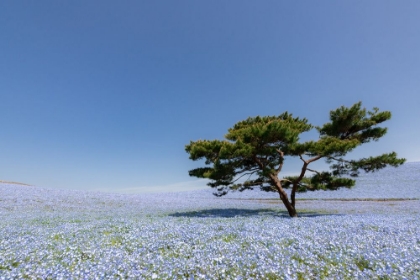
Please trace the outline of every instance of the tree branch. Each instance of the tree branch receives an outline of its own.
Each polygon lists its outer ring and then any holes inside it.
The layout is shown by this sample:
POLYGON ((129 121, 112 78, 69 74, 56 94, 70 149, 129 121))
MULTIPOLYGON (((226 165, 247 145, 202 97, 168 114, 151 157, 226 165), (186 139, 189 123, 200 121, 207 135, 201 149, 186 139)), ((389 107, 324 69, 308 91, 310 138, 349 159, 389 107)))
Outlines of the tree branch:
POLYGON ((256 172, 257 170, 254 171, 249 173, 245 173, 243 174, 233 181, 231 182, 234 183, 240 179, 241 178, 247 175, 251 175, 250 176, 256 172))
POLYGON ((282 152, 282 151, 278 149, 276 150, 279 155, 280 155, 281 163, 279 163, 279 166, 276 171, 276 174, 279 174, 281 172, 283 165, 284 156, 284 152, 282 152))
POLYGON ((293 182, 287 179, 283 179, 285 178, 279 180, 282 182, 286 182, 293 183, 293 182))
POLYGON ((258 171, 258 168, 254 168, 248 169, 249 168, 245 168, 239 171, 236 171, 234 175, 237 175, 242 173, 246 171, 251 171, 253 172, 258 171))
POLYGON ((332 157, 333 156, 328 156, 328 160, 329 159, 335 160, 340 162, 351 163, 350 161, 338 158, 332 157))
POLYGON ((301 153, 300 155, 299 153, 299 158, 305 163, 307 163, 303 158, 301 153))
POLYGON ((318 160, 323 157, 322 155, 318 155, 318 156, 312 158, 307 161, 308 164, 317 160, 318 160))
POLYGON ((320 175, 320 172, 317 171, 312 169, 307 168, 308 171, 316 173, 319 175, 320 175))
POLYGON ((253 157, 254 160, 260 168, 262 171, 264 168, 264 166, 260 159, 255 155, 253 157))
POLYGON ((298 186, 300 182, 303 178, 306 172, 307 168, 307 167, 310 163, 320 159, 323 156, 319 155, 314 157, 310 159, 305 161, 302 156, 303 155, 299 155, 300 158, 304 163, 302 167, 301 172, 299 176, 296 180, 294 180, 292 189, 291 194, 291 201, 294 208, 295 204, 295 197, 298 186))

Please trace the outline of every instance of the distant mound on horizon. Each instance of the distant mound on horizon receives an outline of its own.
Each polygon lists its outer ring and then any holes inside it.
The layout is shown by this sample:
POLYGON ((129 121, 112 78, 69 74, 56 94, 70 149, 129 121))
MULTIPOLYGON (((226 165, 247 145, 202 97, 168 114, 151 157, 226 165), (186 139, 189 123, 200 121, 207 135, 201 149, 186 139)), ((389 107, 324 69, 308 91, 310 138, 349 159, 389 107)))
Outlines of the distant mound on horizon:
POLYGON ((0 184, 12 184, 17 185, 30 186, 34 186, 29 184, 17 182, 7 181, 0 180, 0 184))

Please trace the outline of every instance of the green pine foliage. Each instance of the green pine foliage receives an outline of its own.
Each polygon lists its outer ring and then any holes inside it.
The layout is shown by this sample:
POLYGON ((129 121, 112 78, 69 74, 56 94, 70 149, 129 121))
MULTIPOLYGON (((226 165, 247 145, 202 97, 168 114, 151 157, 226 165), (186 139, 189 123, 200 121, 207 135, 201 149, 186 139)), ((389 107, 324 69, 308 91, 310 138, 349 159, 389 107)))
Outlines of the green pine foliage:
POLYGON ((234 125, 225 136, 225 140, 205 140, 191 141, 185 148, 191 160, 205 160, 205 166, 188 171, 190 176, 210 179, 208 185, 216 190, 214 195, 221 196, 226 194, 231 190, 243 191, 257 187, 264 191, 273 191, 278 192, 290 215, 296 217, 295 202, 295 192, 302 192, 320 190, 336 190, 342 187, 351 188, 356 182, 350 177, 358 176, 360 170, 367 172, 373 172, 388 166, 398 166, 404 163, 406 159, 398 158, 396 152, 355 160, 348 160, 343 157, 359 146, 372 141, 376 141, 386 134, 387 129, 377 126, 391 118, 391 113, 387 111, 380 112, 378 108, 368 111, 361 107, 363 103, 359 102, 350 107, 341 107, 330 112, 330 121, 319 128, 309 124, 307 119, 295 117, 286 112, 278 116, 270 116, 249 118, 234 125), (298 157, 303 161, 300 176, 279 178, 286 157, 298 157), (299 138, 300 134, 315 128, 319 133, 319 139, 300 143, 299 138), (310 164, 321 159, 325 160, 330 166, 330 171, 320 172, 309 168, 310 164), (291 201, 284 189, 291 188, 291 201))

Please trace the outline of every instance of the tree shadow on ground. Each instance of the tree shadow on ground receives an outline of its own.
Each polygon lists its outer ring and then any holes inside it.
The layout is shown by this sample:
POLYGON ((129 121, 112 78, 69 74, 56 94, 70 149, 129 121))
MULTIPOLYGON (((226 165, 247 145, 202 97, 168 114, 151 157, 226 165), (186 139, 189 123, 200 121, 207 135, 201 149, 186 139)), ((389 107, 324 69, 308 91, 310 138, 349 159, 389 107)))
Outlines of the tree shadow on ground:
MULTIPOLYGON (((178 212, 170 214, 168 216, 175 217, 186 217, 209 218, 223 218, 246 217, 258 217, 256 216, 265 217, 279 217, 288 218, 290 217, 287 211, 282 211, 270 209, 251 209, 229 208, 219 208, 215 209, 206 209, 194 211, 178 212)), ((302 211, 297 213, 299 217, 312 217, 325 216, 338 215, 340 214, 309 211, 302 211)))

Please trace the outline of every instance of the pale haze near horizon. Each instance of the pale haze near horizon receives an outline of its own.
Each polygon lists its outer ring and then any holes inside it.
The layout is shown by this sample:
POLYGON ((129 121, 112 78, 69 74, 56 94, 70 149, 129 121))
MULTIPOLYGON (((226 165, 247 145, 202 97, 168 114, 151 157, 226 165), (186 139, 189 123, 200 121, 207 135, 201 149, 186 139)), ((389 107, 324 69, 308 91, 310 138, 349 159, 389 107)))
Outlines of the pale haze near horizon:
MULTIPOLYGON (((418 122, 420 118, 420 2, 416 1, 210 1, 123 1, 70 1, 1 1, 0 6, 0 111, 1 144, 0 180, 21 182, 49 188, 132 192, 169 191, 204 188, 206 181, 188 177, 188 171, 203 164, 190 161, 184 147, 190 140, 207 139, 221 139, 233 124, 250 116, 263 115, 277 115, 285 111, 307 118, 314 126, 328 122, 329 111, 342 105, 349 106, 360 100, 368 110, 375 106, 392 112, 393 118, 383 125, 390 129, 384 138, 354 152, 351 156, 360 157, 394 151, 409 161, 420 161, 418 122)), ((284 167, 286 175, 299 172, 299 161, 287 160, 284 167)), ((316 137, 316 133, 310 133, 302 138, 316 137)))

